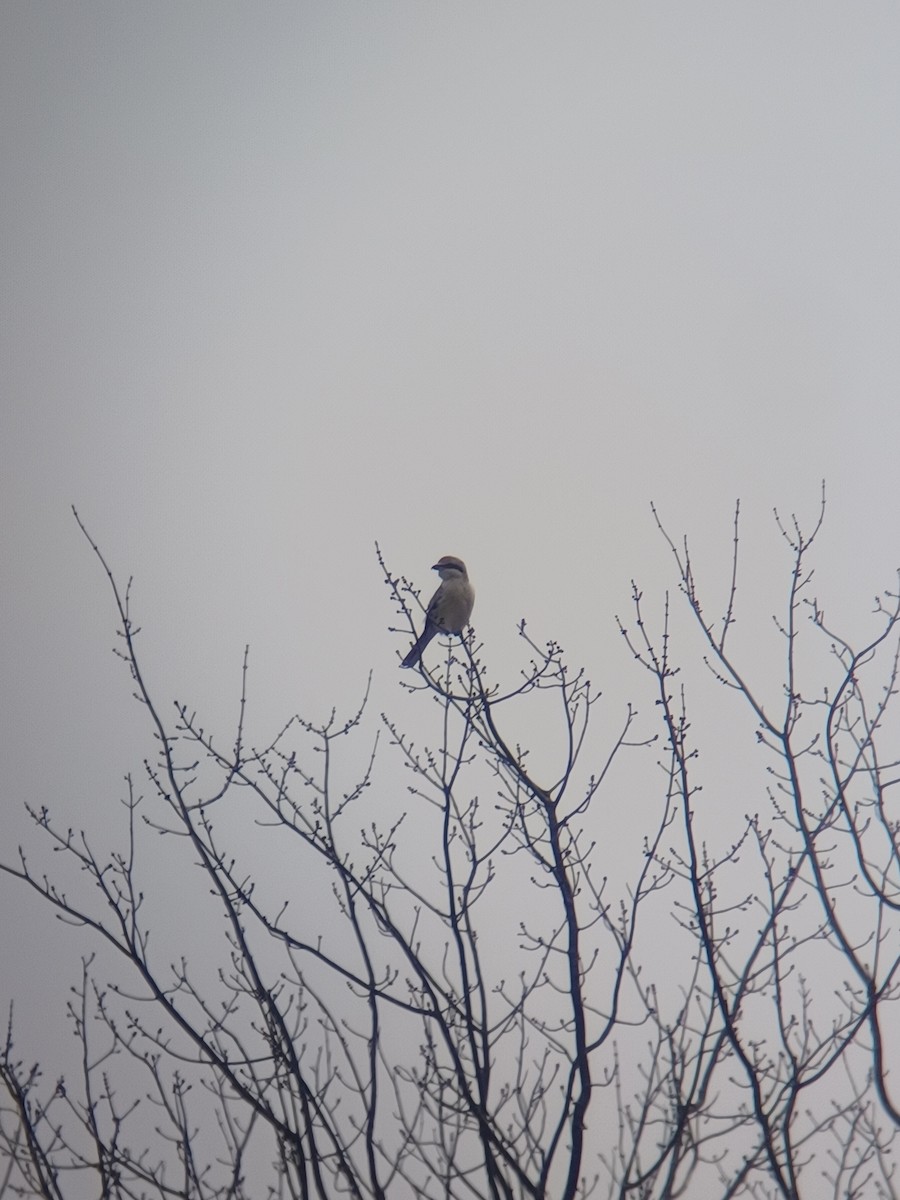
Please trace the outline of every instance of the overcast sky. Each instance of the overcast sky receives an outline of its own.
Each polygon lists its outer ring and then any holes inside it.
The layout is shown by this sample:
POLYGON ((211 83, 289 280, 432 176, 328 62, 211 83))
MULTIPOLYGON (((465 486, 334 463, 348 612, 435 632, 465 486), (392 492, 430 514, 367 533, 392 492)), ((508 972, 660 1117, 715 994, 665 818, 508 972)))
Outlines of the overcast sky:
MULTIPOLYGON (((400 638, 373 549, 430 592, 430 564, 447 552, 465 557, 478 592, 474 621, 496 674, 515 676, 517 620, 563 643, 616 698, 628 696, 627 660, 612 617, 626 610, 633 575, 657 596, 672 576, 648 507, 653 500, 675 534, 690 533, 718 595, 727 582, 733 505, 740 496, 749 548, 741 602, 764 617, 784 594, 787 560, 770 520, 773 506, 813 523, 824 478, 829 504, 817 567, 825 604, 857 629, 900 562, 900 8, 894 3, 151 3, 5 1, 0 10, 2 238, 2 835, 5 850, 27 834, 22 802, 47 803, 73 824, 105 818, 149 745, 125 675, 111 654, 115 619, 104 580, 69 512, 74 503, 122 580, 130 576, 152 686, 201 708, 225 735, 236 710, 243 644, 251 643, 253 720, 269 732, 295 710, 313 719, 355 705, 374 667, 374 711, 414 712, 395 672, 400 638)), ((4 882, 6 912, 35 912, 4 882)), ((8 957, 21 947, 20 929, 4 921, 8 957)))

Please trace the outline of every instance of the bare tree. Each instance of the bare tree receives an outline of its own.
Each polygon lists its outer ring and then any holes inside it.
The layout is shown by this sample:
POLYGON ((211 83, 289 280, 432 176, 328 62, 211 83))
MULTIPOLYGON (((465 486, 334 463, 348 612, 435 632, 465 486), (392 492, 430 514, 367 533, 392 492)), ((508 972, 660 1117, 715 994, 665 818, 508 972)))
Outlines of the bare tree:
MULTIPOLYGON (((876 602, 876 632, 858 649, 832 631, 810 589, 810 553, 825 510, 811 532, 778 522, 792 559, 786 608, 776 627, 783 651, 781 678, 759 689, 754 658, 737 651, 738 515, 724 612, 710 619, 702 604, 689 548, 666 534, 678 587, 653 619, 639 587, 621 631, 653 704, 646 726, 630 704, 614 724, 584 672, 569 667, 558 644, 538 645, 521 625, 528 664, 515 688, 497 687, 472 639, 450 643, 443 668, 409 685, 434 703, 436 743, 420 749, 386 716, 381 737, 407 770, 407 789, 380 780, 366 709, 316 725, 295 715, 261 750, 246 744, 246 674, 236 731, 226 746, 183 704, 170 721, 144 679, 130 600, 92 543, 113 590, 123 657, 156 743, 145 765, 146 796, 129 779, 120 851, 104 856, 44 808, 30 810, 39 834, 63 859, 55 877, 35 869, 23 850, 1 870, 95 940, 67 1008, 81 1057, 80 1074, 51 1083, 17 1054, 11 1014, 0 1064, 6 1099, 0 1107, 0 1194, 50 1196, 542 1198, 611 1197, 894 1197, 899 1096, 889 1068, 897 1055, 900 871, 892 790, 899 777, 896 716, 900 613, 898 592, 876 602), (195 957, 153 927, 147 839, 161 834, 185 851, 186 882, 205 953, 195 957), (706 686, 717 690, 716 719, 752 742, 769 785, 758 789, 739 752, 711 799, 687 699, 706 686), (254 868, 245 826, 317 897, 313 906, 277 894, 282 872, 254 868), (540 772, 511 732, 535 706, 560 761, 540 772), (602 805, 630 803, 644 825, 638 855, 612 841, 602 805), (686 629, 675 638, 675 610, 692 618, 699 656, 686 629)), ((415 626, 416 593, 380 560, 391 595, 409 630, 415 626)))

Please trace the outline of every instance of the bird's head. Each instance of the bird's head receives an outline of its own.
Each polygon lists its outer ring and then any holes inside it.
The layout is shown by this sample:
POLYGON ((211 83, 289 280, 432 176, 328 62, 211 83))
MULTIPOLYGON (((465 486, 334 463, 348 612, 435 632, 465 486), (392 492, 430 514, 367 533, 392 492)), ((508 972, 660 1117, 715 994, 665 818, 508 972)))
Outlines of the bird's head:
POLYGON ((438 572, 442 580, 468 576, 467 574, 465 563, 460 559, 454 556, 447 555, 442 557, 433 565, 432 569, 438 572))

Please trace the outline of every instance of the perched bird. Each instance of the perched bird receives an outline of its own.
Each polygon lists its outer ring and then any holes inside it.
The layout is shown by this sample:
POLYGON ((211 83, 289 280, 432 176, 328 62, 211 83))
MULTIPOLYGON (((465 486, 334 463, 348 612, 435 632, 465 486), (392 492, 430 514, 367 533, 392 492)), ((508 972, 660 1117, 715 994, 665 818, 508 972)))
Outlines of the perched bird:
POLYGON ((402 668, 410 668, 418 663, 426 646, 438 633, 460 634, 469 622, 474 603, 474 590, 469 580, 464 562, 455 556, 444 556, 431 568, 438 572, 442 581, 430 601, 426 611, 424 630, 401 664, 402 668))

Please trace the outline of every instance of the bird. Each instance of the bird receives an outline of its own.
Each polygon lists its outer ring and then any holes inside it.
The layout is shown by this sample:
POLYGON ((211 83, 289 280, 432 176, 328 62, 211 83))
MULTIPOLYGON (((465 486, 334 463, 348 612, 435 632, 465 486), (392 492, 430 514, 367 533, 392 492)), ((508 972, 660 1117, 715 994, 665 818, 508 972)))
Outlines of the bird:
POLYGON ((423 631, 401 664, 402 668, 411 668, 418 664, 425 649, 431 640, 440 633, 461 634, 469 621, 474 603, 474 590, 469 580, 465 564, 460 558, 447 554, 441 558, 430 568, 438 572, 442 581, 428 604, 423 631))

